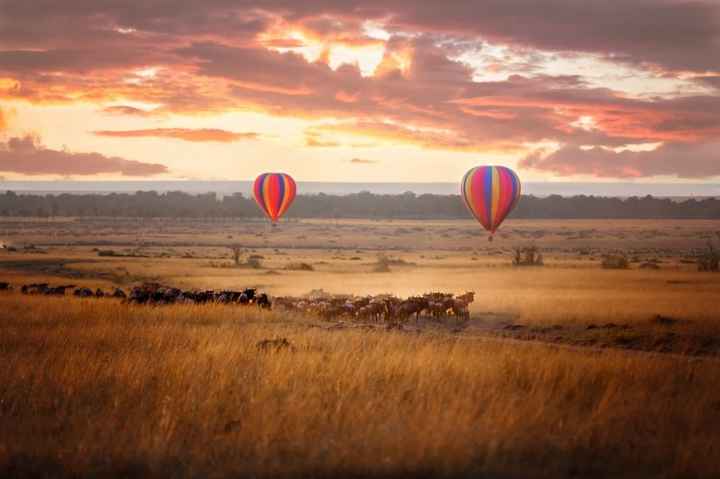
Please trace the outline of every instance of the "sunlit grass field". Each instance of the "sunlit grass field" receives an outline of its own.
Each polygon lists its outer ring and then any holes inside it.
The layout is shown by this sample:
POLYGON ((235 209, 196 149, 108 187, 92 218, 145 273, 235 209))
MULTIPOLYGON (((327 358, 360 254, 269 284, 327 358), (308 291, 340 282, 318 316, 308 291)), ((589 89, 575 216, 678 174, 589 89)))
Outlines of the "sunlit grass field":
POLYGON ((0 251, 0 279, 16 286, 14 292, 0 292, 0 477, 103 477, 107 476, 204 477, 545 477, 549 478, 648 477, 720 477, 720 388, 719 274, 697 272, 691 256, 715 236, 716 221, 620 222, 509 222, 494 243, 488 243, 469 222, 309 221, 284 224, 276 232, 256 223, 69 219, 0 221, 0 234, 16 251, 0 251), (313 317, 234 306, 132 306, 113 299, 82 299, 21 295, 18 286, 36 281, 101 288, 130 287, 147 280, 187 288, 258 288, 272 295, 302 295, 316 289, 331 293, 412 295, 435 291, 477 293, 468 323, 408 324, 401 332, 337 317, 324 322, 313 317), (543 267, 512 267, 512 247, 538 245, 546 259, 543 267), (601 269, 602 255, 623 252, 631 259, 628 270, 601 269), (285 337, 293 348, 264 352, 258 341, 285 337), (241 264, 234 264, 230 246, 242 246, 241 264), (381 256, 394 260, 383 273, 376 268, 381 256), (260 259, 255 268, 244 263, 252 254, 260 259), (658 269, 641 268, 651 260, 658 269))
POLYGON ((451 335, 327 330, 309 320, 237 307, 207 306, 132 307, 114 301, 41 298, 9 294, 0 298, 0 476, 19 471, 48 477, 111 474, 168 477, 249 477, 386 475, 434 475, 478 477, 713 477, 720 473, 716 453, 720 443, 720 369, 714 360, 631 354, 622 351, 582 352, 547 346, 465 338, 451 335), (295 348, 266 353, 255 346, 260 339, 286 337, 295 348))

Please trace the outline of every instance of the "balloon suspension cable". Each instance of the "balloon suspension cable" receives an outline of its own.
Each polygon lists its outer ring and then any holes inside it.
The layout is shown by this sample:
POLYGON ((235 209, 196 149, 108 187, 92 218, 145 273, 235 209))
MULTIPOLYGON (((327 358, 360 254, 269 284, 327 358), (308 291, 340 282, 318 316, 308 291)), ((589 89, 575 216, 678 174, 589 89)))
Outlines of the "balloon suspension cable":
POLYGON ((493 242, 494 238, 494 234, 492 233, 491 233, 488 238, 489 243, 490 242, 493 242))

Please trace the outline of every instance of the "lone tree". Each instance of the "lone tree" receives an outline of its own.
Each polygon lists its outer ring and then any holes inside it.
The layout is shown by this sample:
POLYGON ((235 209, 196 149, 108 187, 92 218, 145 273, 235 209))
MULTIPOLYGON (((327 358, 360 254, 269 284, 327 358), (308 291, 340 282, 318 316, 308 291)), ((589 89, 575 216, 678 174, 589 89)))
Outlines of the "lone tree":
MULTIPOLYGON (((712 240, 708 240, 706 248, 698 257, 697 260, 698 271, 705 272, 716 272, 720 271, 720 250, 714 245, 712 240)), ((720 232, 715 233, 720 240, 720 232)))
POLYGON ((243 252, 243 248, 239 245, 232 245, 228 247, 232 250, 231 251, 235 266, 240 266, 240 258, 243 252))

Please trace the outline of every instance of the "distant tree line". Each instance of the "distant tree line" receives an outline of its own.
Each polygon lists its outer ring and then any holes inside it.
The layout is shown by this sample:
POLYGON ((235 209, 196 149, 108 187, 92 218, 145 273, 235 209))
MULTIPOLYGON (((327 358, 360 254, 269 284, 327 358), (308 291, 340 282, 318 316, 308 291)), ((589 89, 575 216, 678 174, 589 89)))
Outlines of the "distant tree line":
MULTIPOLYGON (((93 216, 104 217, 179 217, 184 218, 207 217, 231 217, 246 218, 261 217, 261 212, 252 198, 239 194, 217 198, 214 193, 195 195, 179 192, 158 193, 152 191, 129 194, 92 194, 22 195, 10 192, 0 194, 0 216, 29 217, 93 216)), ((673 218, 720 219, 720 199, 709 198, 678 201, 666 198, 642 197, 619 198, 587 196, 564 197, 553 195, 545 197, 524 196, 510 217, 526 219, 572 219, 673 218)), ((348 195, 299 195, 286 217, 291 218, 359 218, 396 219, 445 219, 468 218, 468 213, 459 196, 405 193, 400 195, 381 195, 362 192, 348 195)))

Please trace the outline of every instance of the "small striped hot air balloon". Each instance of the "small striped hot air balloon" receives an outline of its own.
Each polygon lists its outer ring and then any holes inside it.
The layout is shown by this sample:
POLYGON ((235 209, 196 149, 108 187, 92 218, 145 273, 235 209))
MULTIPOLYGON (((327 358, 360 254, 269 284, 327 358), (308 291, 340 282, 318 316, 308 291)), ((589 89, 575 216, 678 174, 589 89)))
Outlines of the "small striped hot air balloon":
POLYGON ((505 218, 516 206, 521 194, 521 183, 516 173, 510 169, 502 166, 479 166, 468 171, 463 178, 461 185, 461 194, 468 208, 473 215, 490 234, 489 240, 492 241, 494 234, 505 218))
POLYGON ((254 196, 257 203, 273 224, 286 212, 294 200, 297 190, 295 181, 288 175, 284 173, 264 173, 257 177, 254 183, 254 196))

